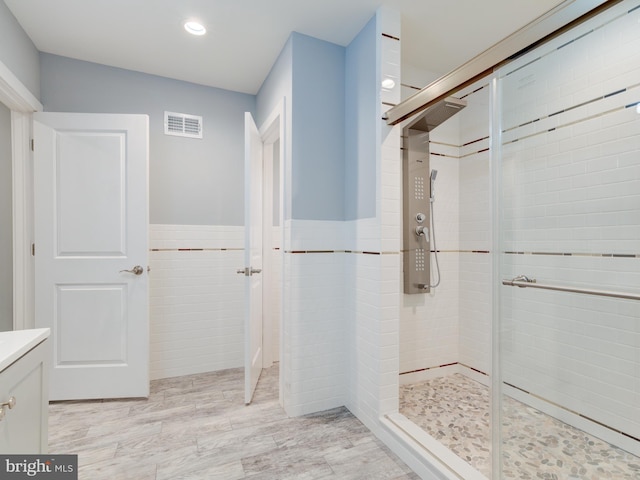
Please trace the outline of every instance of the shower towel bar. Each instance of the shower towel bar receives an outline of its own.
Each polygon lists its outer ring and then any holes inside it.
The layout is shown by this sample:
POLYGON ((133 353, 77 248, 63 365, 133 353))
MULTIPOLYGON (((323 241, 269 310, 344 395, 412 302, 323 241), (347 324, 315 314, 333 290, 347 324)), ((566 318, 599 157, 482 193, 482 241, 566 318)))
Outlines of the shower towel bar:
POLYGON ((539 283, 534 279, 522 275, 509 280, 502 280, 502 285, 524 288, 534 288, 575 293, 600 296, 620 298, 634 300, 640 300, 640 293, 631 293, 602 290, 566 286, 558 285, 554 285, 539 283))

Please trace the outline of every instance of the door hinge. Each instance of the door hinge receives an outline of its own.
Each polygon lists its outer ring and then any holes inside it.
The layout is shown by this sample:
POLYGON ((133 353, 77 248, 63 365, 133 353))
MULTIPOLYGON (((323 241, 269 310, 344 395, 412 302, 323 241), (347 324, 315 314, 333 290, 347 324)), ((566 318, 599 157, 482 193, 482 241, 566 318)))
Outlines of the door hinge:
POLYGON ((32 243, 31 246, 31 252, 32 256, 35 256, 35 243, 32 243))
POLYGON ((31 150, 34 151, 35 143, 34 139, 31 139, 30 143, 31 145, 31 150))

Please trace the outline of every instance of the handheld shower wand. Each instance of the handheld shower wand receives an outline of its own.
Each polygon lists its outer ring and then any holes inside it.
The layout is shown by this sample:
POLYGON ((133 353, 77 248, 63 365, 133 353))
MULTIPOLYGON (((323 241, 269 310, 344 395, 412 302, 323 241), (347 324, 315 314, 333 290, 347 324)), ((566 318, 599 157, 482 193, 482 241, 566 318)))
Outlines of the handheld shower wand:
POLYGON ((433 203, 434 199, 434 187, 436 176, 437 178, 438 171, 434 169, 432 169, 430 175, 430 202, 433 203))

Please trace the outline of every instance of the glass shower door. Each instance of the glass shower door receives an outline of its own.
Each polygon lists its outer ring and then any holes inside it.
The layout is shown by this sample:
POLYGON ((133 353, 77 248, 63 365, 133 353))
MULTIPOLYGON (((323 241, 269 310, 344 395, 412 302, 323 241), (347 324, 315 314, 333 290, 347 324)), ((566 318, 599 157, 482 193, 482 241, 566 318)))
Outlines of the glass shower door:
POLYGON ((500 417, 493 448, 500 448, 494 459, 493 478, 640 478, 640 1, 623 1, 496 71, 496 102, 498 114, 494 121, 494 178, 497 188, 499 237, 496 241, 497 327, 497 364, 500 417))

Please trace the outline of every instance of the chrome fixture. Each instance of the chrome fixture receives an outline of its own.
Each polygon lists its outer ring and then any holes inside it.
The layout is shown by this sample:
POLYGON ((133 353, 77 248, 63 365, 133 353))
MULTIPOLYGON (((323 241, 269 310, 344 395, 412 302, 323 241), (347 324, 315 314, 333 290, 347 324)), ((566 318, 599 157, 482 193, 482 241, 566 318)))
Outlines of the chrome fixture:
POLYGON ((548 290, 583 294, 618 298, 634 300, 640 300, 640 293, 624 292, 620 292, 597 289, 592 289, 577 287, 539 283, 534 279, 524 275, 520 275, 510 280, 502 280, 502 284, 508 286, 513 286, 523 288, 532 288, 548 290))
POLYGON ((433 203, 434 199, 434 186, 435 180, 437 176, 438 171, 434 169, 431 170, 430 179, 430 202, 433 203))
POLYGON ((411 294, 428 292, 440 283, 440 276, 433 224, 434 185, 438 172, 430 169, 429 158, 429 133, 435 128, 465 107, 466 101, 451 97, 447 97, 422 112, 403 129, 403 211, 404 231, 403 240, 404 262, 404 293, 411 294), (431 285, 430 262, 431 244, 433 246, 438 274, 437 282, 431 285))

